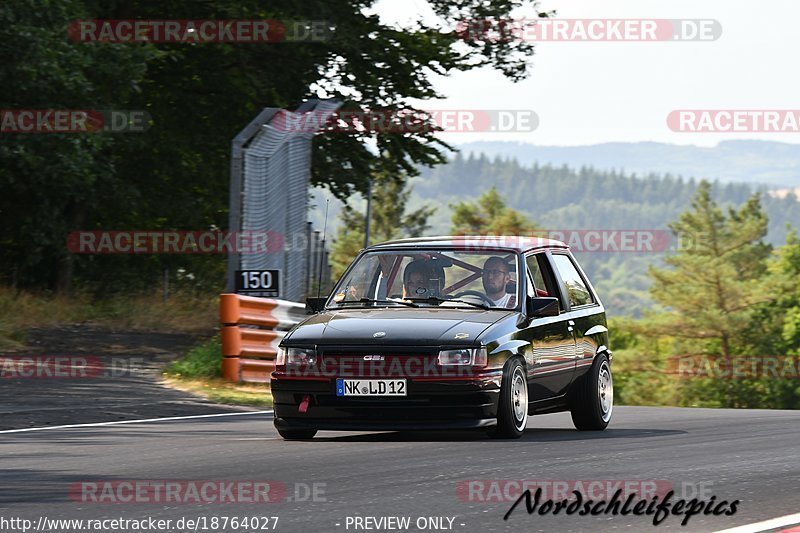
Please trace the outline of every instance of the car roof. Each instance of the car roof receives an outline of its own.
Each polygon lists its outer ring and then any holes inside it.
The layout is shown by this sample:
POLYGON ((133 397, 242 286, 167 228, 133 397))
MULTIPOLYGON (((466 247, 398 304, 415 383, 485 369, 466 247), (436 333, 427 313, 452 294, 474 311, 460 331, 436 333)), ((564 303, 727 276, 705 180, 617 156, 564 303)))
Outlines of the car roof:
POLYGON ((532 250, 546 248, 558 248, 567 249, 567 245, 560 241, 534 236, 490 236, 472 235, 466 236, 460 235, 458 236, 440 236, 411 238, 388 241, 370 246, 366 250, 379 250, 400 248, 433 247, 461 248, 471 251, 478 251, 483 248, 494 250, 512 250, 518 252, 526 252, 532 250))

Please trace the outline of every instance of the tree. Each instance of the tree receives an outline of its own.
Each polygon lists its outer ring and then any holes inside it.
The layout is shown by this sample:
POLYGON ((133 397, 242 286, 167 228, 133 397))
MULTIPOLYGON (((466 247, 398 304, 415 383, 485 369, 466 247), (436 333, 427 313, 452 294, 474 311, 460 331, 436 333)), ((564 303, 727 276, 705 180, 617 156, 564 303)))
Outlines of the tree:
MULTIPOLYGON (((666 308, 664 312, 648 317, 646 329, 651 335, 665 335, 686 341, 679 346, 693 348, 696 353, 719 354, 729 369, 734 356, 747 354, 750 342, 745 333, 759 307, 777 297, 765 285, 767 262, 771 247, 763 242, 767 229, 767 218, 761 207, 757 193, 738 209, 729 208, 727 216, 711 198, 711 184, 702 180, 692 202, 692 209, 683 213, 670 227, 682 245, 680 250, 664 259, 669 268, 662 269, 651 267, 649 271, 653 281, 651 292, 654 300, 666 308)), ((704 390, 721 392, 720 402, 730 407, 739 406, 737 399, 743 395, 744 388, 728 379, 721 387, 717 379, 704 390)))
MULTIPOLYGON (((424 206, 407 213, 407 205, 413 190, 405 185, 405 180, 393 177, 386 173, 379 173, 374 176, 370 229, 372 242, 381 242, 403 237, 419 237, 429 228, 427 220, 435 210, 432 206, 424 206)), ((365 238, 365 216, 351 206, 346 204, 339 216, 341 224, 331 251, 332 276, 337 280, 353 259, 363 247, 365 238)))
MULTIPOLYGON (((230 139, 264 107, 293 108, 308 98, 339 98, 345 110, 414 111, 410 102, 442 97, 433 87, 433 77, 490 65, 515 81, 527 76, 534 45, 521 39, 466 38, 456 29, 462 21, 505 20, 523 5, 538 13, 536 0, 428 0, 435 17, 423 17, 403 27, 383 22, 374 10, 377 0, 302 1, 220 0, 185 2, 174 0, 62 0, 9 0, 0 4, 0 77, 15 82, 0 84, 0 109, 111 109, 148 110, 153 125, 146 133, 122 135, 2 135, 0 154, 0 242, 11 252, 0 257, 0 276, 23 286, 59 288, 67 287, 74 262, 76 275, 97 287, 127 290, 161 272, 162 266, 224 266, 224 257, 70 257, 65 251, 66 234, 79 229, 120 228, 191 230, 226 227, 230 139), (263 19, 283 21, 290 30, 303 21, 326 21, 326 38, 315 42, 243 43, 78 43, 69 40, 67 29, 72 21, 92 19, 123 20, 134 19, 222 20, 263 19)), ((435 126, 412 131, 363 131, 344 135, 332 126, 314 138, 311 184, 327 186, 339 199, 366 190, 369 177, 378 172, 414 176, 420 167, 442 163, 445 144, 437 139, 435 126)))
POLYGON ((775 300, 768 306, 764 306, 750 324, 747 334, 753 339, 759 353, 773 353, 796 357, 800 356, 800 283, 800 238, 793 228, 788 234, 786 244, 777 248, 768 262, 768 276, 765 283, 771 295, 775 295, 775 300))
MULTIPOLYGON (((125 136, 99 133, 34 135, 3 132, 0 136, 0 239, 4 251, 0 260, 0 280, 23 286, 35 284, 65 290, 69 288, 74 257, 66 251, 67 231, 80 229, 111 203, 120 211, 134 193, 119 176, 115 155, 124 143, 125 136)), ((91 10, 79 0, 65 0, 61 2, 4 2, 0 9, 0 79, 14 81, 0 84, 0 108, 7 111, 46 108, 84 110, 124 109, 124 103, 135 94, 146 75, 146 65, 158 52, 150 45, 82 46, 68 40, 66 28, 70 20, 90 18, 91 10)))
POLYGON ((474 202, 461 202, 450 206, 453 210, 451 231, 455 235, 528 235, 537 229, 536 225, 530 221, 520 212, 507 206, 494 186, 474 202))
POLYGON ((773 356, 770 361, 775 363, 775 375, 769 375, 759 383, 758 402, 753 402, 751 406, 767 408, 796 409, 800 408, 800 387, 797 380, 797 370, 800 366, 800 286, 797 281, 800 277, 800 240, 794 230, 789 230, 786 244, 776 249, 768 264, 769 273, 765 282, 766 290, 776 298, 769 304, 758 308, 745 333, 754 347, 753 353, 760 355, 773 356))

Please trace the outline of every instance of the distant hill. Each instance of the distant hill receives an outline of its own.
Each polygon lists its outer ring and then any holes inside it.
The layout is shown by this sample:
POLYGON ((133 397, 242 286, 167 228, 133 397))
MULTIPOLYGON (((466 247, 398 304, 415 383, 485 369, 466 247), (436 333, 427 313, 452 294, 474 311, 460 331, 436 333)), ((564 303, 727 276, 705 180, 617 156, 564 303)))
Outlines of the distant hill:
MULTIPOLYGON (((518 163, 519 155, 491 153, 474 154, 467 149, 453 156, 448 163, 431 169, 421 168, 421 175, 410 180, 413 191, 409 206, 412 210, 426 204, 437 208, 429 220, 430 228, 426 235, 449 234, 451 229, 451 204, 473 200, 494 186, 508 203, 543 228, 554 230, 658 230, 668 235, 668 224, 689 208, 698 183, 696 172, 686 172, 684 177, 654 174, 644 169, 634 177, 629 171, 631 165, 625 165, 625 171, 600 169, 601 164, 574 164, 518 163)), ((638 315, 653 305, 648 292, 651 281, 647 275, 648 266, 663 266, 664 253, 575 252, 613 315, 638 315)), ((800 224, 800 201, 787 188, 772 184, 771 194, 762 194, 762 204, 769 217, 769 232, 766 240, 777 247, 786 242, 787 224, 797 229, 800 224)), ((714 183, 713 196, 722 206, 739 206, 755 191, 763 191, 769 186, 754 179, 719 180, 714 183)), ((325 198, 330 198, 330 193, 317 190, 313 202, 312 219, 316 228, 324 227, 325 198)), ((330 204, 328 235, 333 238, 340 221, 336 218, 342 203, 334 199, 330 204)), ((363 213, 366 203, 358 195, 350 204, 363 213)), ((674 251, 678 243, 672 240, 667 251, 674 251)), ((501 146, 523 148, 512 143, 496 143, 501 146)))
MULTIPOLYGON (((411 180, 414 190, 412 205, 431 204, 440 206, 430 220, 432 234, 449 232, 450 226, 451 204, 475 198, 494 186, 510 205, 544 228, 558 230, 663 230, 669 235, 668 224, 689 208, 697 186, 697 179, 642 173, 635 177, 625 172, 573 167, 538 163, 523 165, 512 159, 498 159, 488 154, 475 155, 463 152, 456 154, 448 164, 422 170, 422 175, 411 180)), ((576 254, 598 290, 604 295, 604 302, 613 315, 637 315, 653 305, 647 290, 651 282, 647 274, 648 266, 661 266, 665 253, 621 253, 612 251, 592 253, 575 249, 576 254)), ((769 232, 766 240, 776 246, 785 243, 788 223, 797 229, 800 219, 800 201, 786 191, 782 194, 762 195, 762 205, 769 217, 769 232)), ((765 189, 765 185, 715 181, 712 194, 722 206, 739 206, 755 191, 765 189)), ((665 252, 674 252, 678 243, 673 240, 665 252)))
POLYGON ((470 153, 483 154, 491 158, 498 156, 515 159, 525 167, 534 163, 557 166, 566 165, 576 169, 585 166, 601 170, 612 170, 623 171, 627 174, 667 174, 715 180, 722 182, 745 182, 765 185, 771 188, 791 188, 800 187, 800 145, 766 141, 743 140, 722 142, 714 147, 686 146, 650 142, 628 143, 610 143, 581 146, 540 146, 526 143, 497 141, 464 143, 456 146, 466 155, 470 153))

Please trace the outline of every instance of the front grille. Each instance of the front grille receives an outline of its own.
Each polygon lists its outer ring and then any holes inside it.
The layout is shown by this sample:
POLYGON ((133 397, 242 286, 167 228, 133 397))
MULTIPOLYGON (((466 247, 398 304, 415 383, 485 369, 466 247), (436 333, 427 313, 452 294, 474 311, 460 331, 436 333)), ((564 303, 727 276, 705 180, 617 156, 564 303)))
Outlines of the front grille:
POLYGON ((437 355, 421 353, 414 354, 380 353, 363 353, 359 354, 345 353, 327 353, 320 356, 318 363, 320 370, 326 374, 338 377, 394 378, 434 376, 441 370, 436 363, 437 355))
POLYGON ((338 346, 334 347, 318 346, 317 351, 320 355, 343 356, 383 355, 403 356, 414 355, 437 355, 441 347, 399 346, 388 346, 384 345, 380 346, 370 345, 364 346, 338 346))

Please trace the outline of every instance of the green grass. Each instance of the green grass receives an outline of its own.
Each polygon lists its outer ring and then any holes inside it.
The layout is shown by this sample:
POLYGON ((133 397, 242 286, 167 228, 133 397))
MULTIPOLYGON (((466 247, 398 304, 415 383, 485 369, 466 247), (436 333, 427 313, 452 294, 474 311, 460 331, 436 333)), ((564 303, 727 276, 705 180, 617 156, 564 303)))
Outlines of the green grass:
POLYGON ((185 356, 173 362, 167 367, 166 372, 173 377, 187 379, 221 377, 221 340, 219 334, 204 343, 191 349, 185 356))
POLYGON ((24 347, 28 329, 38 327, 50 327, 87 322, 97 326, 118 329, 168 332, 209 333, 218 326, 218 294, 201 295, 176 292, 165 302, 159 290, 144 294, 118 295, 102 299, 94 298, 87 293, 77 292, 67 296, 43 292, 31 292, 0 286, 0 349, 6 350, 24 347))
POLYGON ((239 384, 227 382, 219 378, 193 379, 167 373, 164 373, 165 385, 180 390, 197 394, 215 403, 259 407, 272 407, 273 401, 269 387, 264 384, 239 384))
POLYGON ((265 384, 233 383, 225 381, 221 378, 221 340, 219 334, 211 339, 189 350, 186 355, 170 364, 163 373, 167 386, 197 394, 215 403, 264 407, 272 407, 272 398, 269 387, 265 384))
MULTIPOLYGON (((0 351, 25 348, 27 332, 30 328, 40 328, 82 323, 113 329, 194 333, 210 334, 218 329, 218 294, 200 295, 176 292, 165 302, 159 290, 144 294, 111 297, 99 300, 86 293, 75 292, 68 297, 45 292, 36 293, 0 286, 0 351)), ((165 383, 174 388, 198 394, 216 403, 265 407, 273 406, 268 385, 229 383, 221 379, 221 338, 217 335, 188 351, 185 356, 171 363, 164 371, 165 383)))
POLYGON ((235 386, 237 385, 225 382, 217 387, 208 387, 206 397, 211 401, 224 404, 269 407, 273 407, 273 401, 270 390, 266 386, 260 387, 253 386, 249 387, 235 386))
POLYGON ((84 297, 70 298, 45 294, 40 295, 4 287, 0 287, 0 348, 5 349, 18 348, 24 346, 28 329, 32 327, 44 327, 85 321, 91 310, 84 297))

